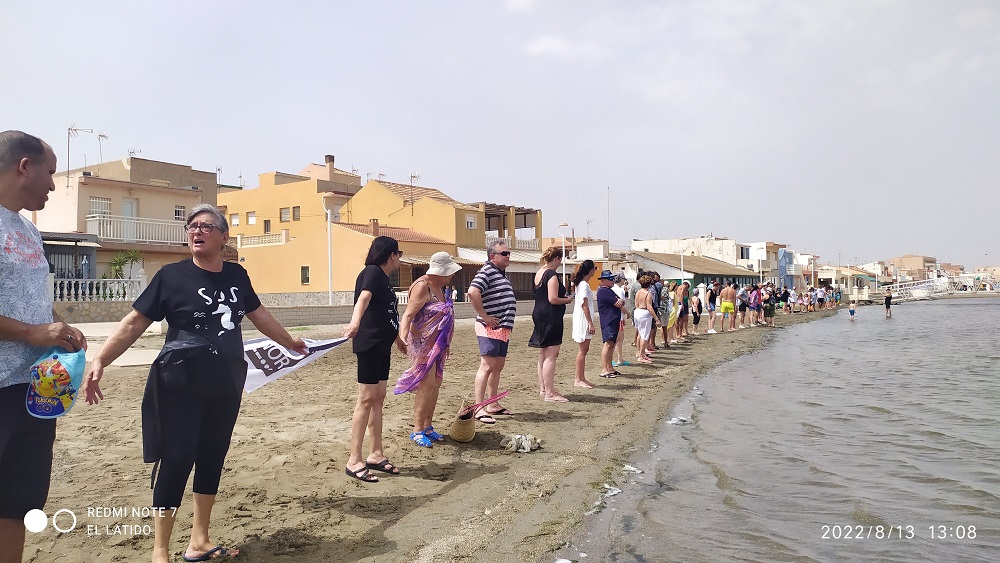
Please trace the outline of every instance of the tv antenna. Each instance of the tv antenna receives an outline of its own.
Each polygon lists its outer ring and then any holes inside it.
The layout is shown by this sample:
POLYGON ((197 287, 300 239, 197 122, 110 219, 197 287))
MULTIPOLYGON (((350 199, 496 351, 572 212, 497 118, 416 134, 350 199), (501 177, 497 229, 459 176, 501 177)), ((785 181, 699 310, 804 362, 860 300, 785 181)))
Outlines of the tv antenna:
POLYGON ((69 170, 71 169, 70 160, 70 138, 77 137, 81 132, 92 133, 95 131, 89 128, 77 128, 75 123, 71 123, 67 130, 67 188, 70 188, 70 183, 69 170))
POLYGON ((589 229, 590 225, 593 221, 593 219, 587 219, 586 222, 586 237, 589 241, 590 238, 589 233, 589 229))

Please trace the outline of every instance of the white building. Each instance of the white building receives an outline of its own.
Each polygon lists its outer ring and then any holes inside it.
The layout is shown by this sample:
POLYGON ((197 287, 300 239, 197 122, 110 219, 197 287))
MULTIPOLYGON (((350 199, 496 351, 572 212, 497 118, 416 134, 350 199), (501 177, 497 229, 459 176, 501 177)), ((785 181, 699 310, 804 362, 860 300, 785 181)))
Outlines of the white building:
POLYGON ((735 240, 711 235, 689 238, 633 240, 631 244, 631 251, 704 257, 714 259, 744 268, 751 268, 751 253, 749 245, 739 243, 735 240))

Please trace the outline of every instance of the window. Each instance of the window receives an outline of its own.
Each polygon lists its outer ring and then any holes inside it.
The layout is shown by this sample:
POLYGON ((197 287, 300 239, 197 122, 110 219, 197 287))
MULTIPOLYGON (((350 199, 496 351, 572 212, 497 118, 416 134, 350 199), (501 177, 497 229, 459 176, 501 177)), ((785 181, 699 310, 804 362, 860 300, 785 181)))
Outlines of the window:
POLYGON ((281 208, 279 214, 279 218, 280 222, 290 222, 290 208, 281 208))
POLYGON ((265 219, 263 222, 264 233, 267 234, 271 232, 271 222, 269 219, 265 219))
POLYGON ((186 206, 175 206, 174 213, 174 220, 179 221, 186 221, 186 206))
POLYGON ((256 213, 254 212, 247 212, 247 225, 252 225, 256 224, 256 213))
POLYGON ((103 215, 107 216, 111 214, 111 199, 109 198, 91 196, 89 199, 90 204, 89 209, 89 215, 103 215))
POLYGON ((743 259, 750 259, 750 248, 748 247, 740 247, 740 258, 743 259))
POLYGON ((301 280, 301 284, 308 285, 310 282, 309 278, 310 274, 309 270, 309 266, 301 266, 300 271, 301 280))
POLYGON ((301 218, 301 211, 300 206, 296 206, 292 207, 292 220, 295 221, 299 221, 301 218))
POLYGON ((239 226, 239 215, 240 214, 236 213, 235 214, 231 214, 229 218, 231 227, 232 226, 239 226))
POLYGON ((476 215, 466 215, 466 228, 470 230, 476 230, 476 215))

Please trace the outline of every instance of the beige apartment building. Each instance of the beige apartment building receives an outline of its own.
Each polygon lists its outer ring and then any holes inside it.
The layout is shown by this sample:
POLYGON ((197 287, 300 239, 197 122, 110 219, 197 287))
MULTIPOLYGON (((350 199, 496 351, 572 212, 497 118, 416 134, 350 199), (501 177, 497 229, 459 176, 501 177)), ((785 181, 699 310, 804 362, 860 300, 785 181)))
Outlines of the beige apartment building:
POLYGON ((490 240, 502 239, 515 248, 536 253, 524 259, 531 264, 531 273, 536 269, 541 217, 539 210, 485 203, 466 204, 453 199, 437 189, 371 180, 362 186, 359 176, 334 168, 334 157, 327 155, 324 164, 311 164, 297 174, 271 172, 259 175, 259 188, 240 190, 222 189, 217 199, 227 215, 241 264, 247 269, 262 300, 269 305, 343 304, 352 302, 354 284, 373 238, 384 234, 397 239, 404 254, 402 269, 391 277, 394 285, 401 290, 426 271, 429 256, 438 251, 449 252, 463 268, 453 282, 463 291, 482 262, 478 254, 490 240))
POLYGON ((889 262, 897 271, 897 278, 901 281, 917 281, 932 278, 937 266, 937 259, 934 257, 908 254, 895 258, 890 259, 889 262))
POLYGON ((119 251, 134 249, 141 250, 143 261, 138 265, 149 278, 164 265, 189 257, 183 225, 188 210, 201 203, 216 204, 217 178, 214 172, 194 170, 191 166, 169 163, 134 157, 128 157, 121 160, 97 164, 56 174, 54 178, 55 187, 43 211, 24 212, 45 235, 46 253, 59 278, 100 278, 108 274, 106 265, 119 251), (96 249, 96 259, 87 260, 87 268, 81 268, 85 249, 96 249))

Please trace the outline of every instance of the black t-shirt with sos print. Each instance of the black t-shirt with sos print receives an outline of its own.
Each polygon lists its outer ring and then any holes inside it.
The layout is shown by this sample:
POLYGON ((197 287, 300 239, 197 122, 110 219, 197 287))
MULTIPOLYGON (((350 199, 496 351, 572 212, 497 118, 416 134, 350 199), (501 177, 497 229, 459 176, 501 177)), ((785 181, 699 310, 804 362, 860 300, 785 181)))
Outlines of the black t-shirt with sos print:
POLYGON ((355 353, 364 352, 374 348, 390 349, 398 334, 399 322, 397 307, 397 298, 388 276, 380 266, 370 265, 365 267, 356 280, 355 304, 363 290, 371 291, 372 297, 361 320, 357 334, 353 337, 353 349, 355 353))
POLYGON ((243 356, 243 342, 240 324, 244 316, 260 307, 261 303, 252 286, 246 270, 237 263, 224 262, 222 272, 210 272, 199 267, 189 259, 165 266, 156 273, 148 286, 133 304, 134 309, 154 321, 159 321, 165 318, 171 328, 188 331, 202 336, 217 345, 221 354, 228 357, 238 358, 243 356))

